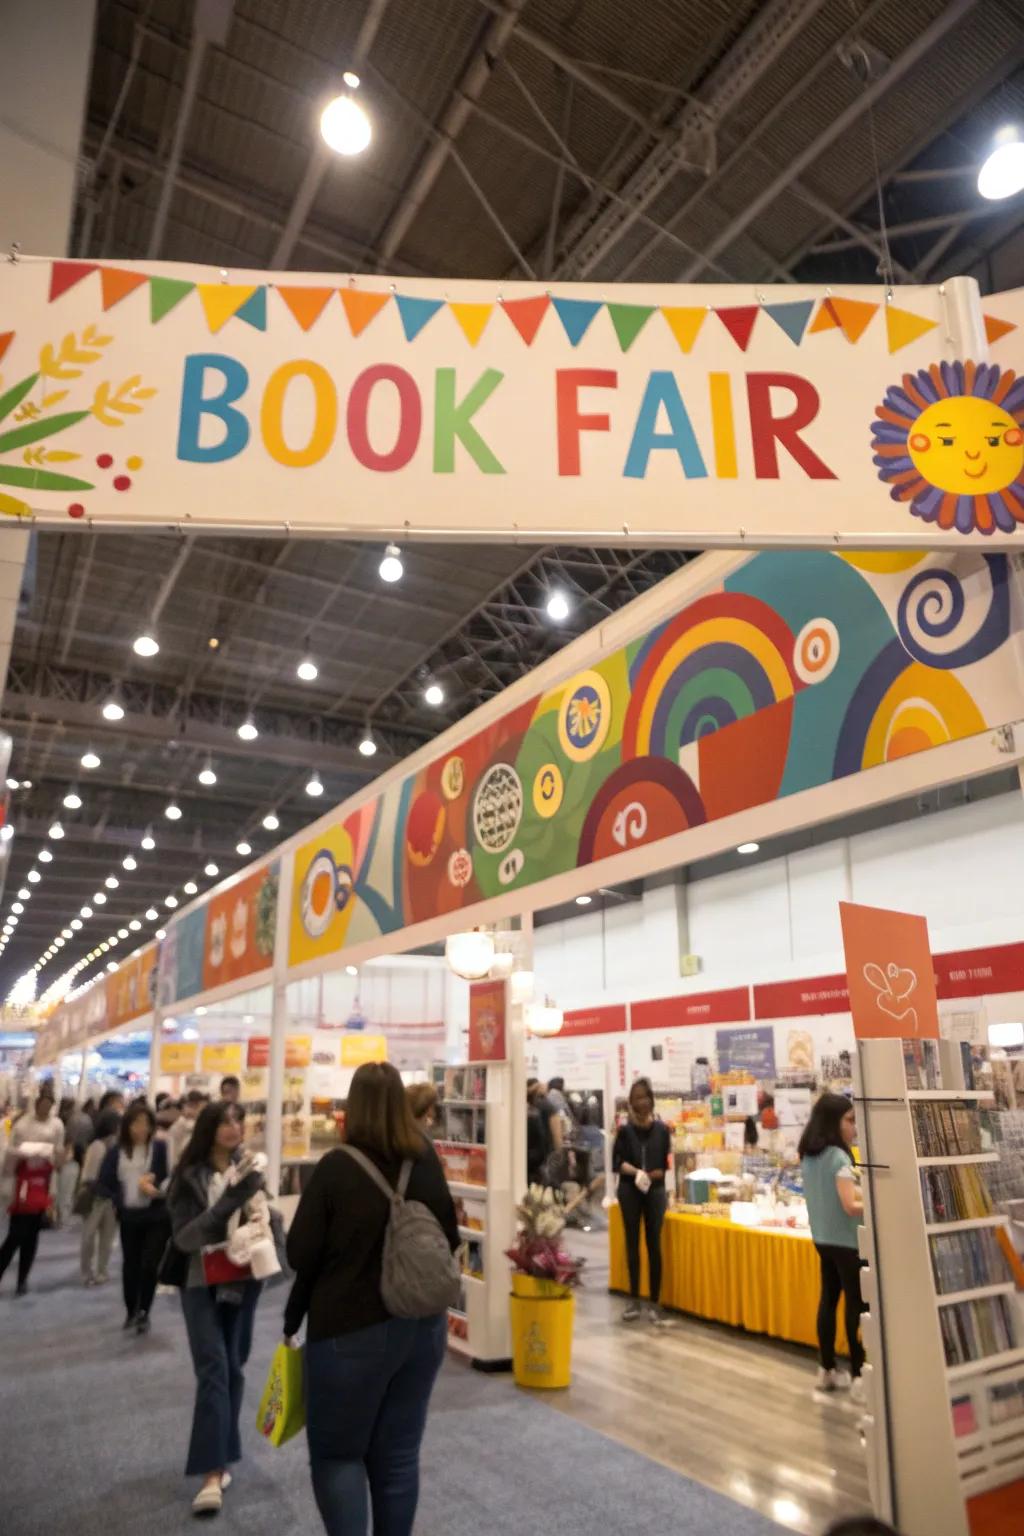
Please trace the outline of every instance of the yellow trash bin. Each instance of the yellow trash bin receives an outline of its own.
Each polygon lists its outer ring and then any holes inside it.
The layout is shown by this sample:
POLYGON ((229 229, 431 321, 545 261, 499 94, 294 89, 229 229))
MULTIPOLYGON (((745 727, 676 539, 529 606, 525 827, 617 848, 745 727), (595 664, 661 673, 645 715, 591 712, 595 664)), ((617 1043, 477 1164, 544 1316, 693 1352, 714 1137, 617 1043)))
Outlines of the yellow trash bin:
POLYGON ((510 1302, 514 1379, 519 1386, 541 1389, 560 1389, 570 1386, 572 1341, 575 1307, 575 1299, 571 1290, 552 1281, 513 1272, 510 1302))

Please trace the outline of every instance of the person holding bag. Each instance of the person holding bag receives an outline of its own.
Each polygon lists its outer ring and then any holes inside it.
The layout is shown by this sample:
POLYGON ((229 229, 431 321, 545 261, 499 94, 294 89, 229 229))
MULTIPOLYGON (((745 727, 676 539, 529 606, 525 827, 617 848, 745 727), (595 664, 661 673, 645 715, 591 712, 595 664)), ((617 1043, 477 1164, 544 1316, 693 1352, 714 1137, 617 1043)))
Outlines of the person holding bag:
POLYGON ((458 1270, 452 1256, 460 1243, 455 1210, 437 1154, 413 1119, 399 1072, 387 1063, 363 1064, 354 1074, 346 1107, 345 1144, 323 1156, 302 1196, 288 1236, 287 1256, 297 1274, 283 1322, 286 1337, 293 1337, 309 1307, 305 1355, 307 1435, 314 1495, 328 1536, 366 1536, 372 1511, 374 1536, 410 1536, 419 1494, 419 1455, 430 1397, 446 1350, 446 1310, 457 1294, 458 1270))
POLYGON ((108 1202, 116 1213, 121 1235, 123 1292, 126 1312, 124 1327, 145 1335, 150 1329, 150 1310, 157 1283, 157 1272, 169 1233, 164 1197, 168 1178, 167 1150, 165 1143, 155 1138, 156 1120, 149 1106, 141 1101, 130 1106, 123 1116, 116 1141, 103 1155, 94 1193, 95 1200, 108 1202))
MULTIPOLYGON (((171 1258, 182 1257, 181 1301, 196 1380, 196 1396, 185 1476, 201 1475, 203 1481, 191 1507, 197 1516, 213 1516, 222 1509, 223 1491, 230 1482, 229 1466, 241 1458, 239 1420, 244 1388, 244 1371, 251 1349, 255 1311, 263 1285, 251 1263, 234 1263, 228 1244, 245 1219, 249 1204, 264 1192, 264 1178, 253 1155, 242 1152, 243 1116, 235 1104, 219 1099, 202 1109, 173 1177, 167 1199, 172 1231, 171 1258)), ((255 1245, 250 1245, 249 1258, 255 1258, 255 1245)), ((160 1271, 167 1276, 167 1257, 160 1271)))
POLYGON ((22 1115, 13 1126, 9 1147, 4 1155, 4 1177, 10 1192, 9 1225, 6 1238, 0 1249, 0 1280, 16 1252, 18 1256, 17 1297, 26 1295, 28 1278, 35 1259, 39 1236, 51 1204, 51 1183, 55 1169, 61 1164, 64 1139, 64 1125, 54 1113, 54 1101, 51 1093, 42 1090, 36 1099, 33 1112, 22 1115))
POLYGON ((650 1290, 649 1319, 658 1327, 667 1322, 659 1306, 662 1270, 661 1253, 661 1234, 667 1207, 666 1174, 671 1164, 671 1137, 665 1124, 655 1118, 653 1089, 648 1079, 641 1077, 634 1082, 629 1093, 629 1119, 618 1131, 613 1148, 613 1169, 619 1176, 618 1197, 624 1228, 630 1284, 630 1299, 623 1313, 623 1321, 632 1323, 642 1315, 640 1300, 640 1232, 643 1225, 648 1257, 650 1290))

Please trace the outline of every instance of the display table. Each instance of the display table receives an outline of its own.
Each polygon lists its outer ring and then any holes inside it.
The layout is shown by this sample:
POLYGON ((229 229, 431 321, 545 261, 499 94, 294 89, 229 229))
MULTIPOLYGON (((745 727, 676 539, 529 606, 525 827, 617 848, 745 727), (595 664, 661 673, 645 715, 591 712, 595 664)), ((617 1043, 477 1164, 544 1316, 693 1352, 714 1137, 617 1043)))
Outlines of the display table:
MULTIPOLYGON (((671 1213, 666 1216, 662 1238, 663 1277, 661 1301, 664 1305, 708 1319, 816 1348, 816 1319, 820 1286, 819 1257, 808 1235, 786 1229, 745 1227, 723 1218, 671 1213)), ((621 1212, 617 1204, 609 1209, 610 1290, 627 1293, 629 1286, 621 1212)), ((841 1302, 838 1321, 837 1349, 844 1354, 847 1347, 841 1302)), ((641 1237, 642 1291, 646 1296, 648 1287, 646 1252, 641 1237)))

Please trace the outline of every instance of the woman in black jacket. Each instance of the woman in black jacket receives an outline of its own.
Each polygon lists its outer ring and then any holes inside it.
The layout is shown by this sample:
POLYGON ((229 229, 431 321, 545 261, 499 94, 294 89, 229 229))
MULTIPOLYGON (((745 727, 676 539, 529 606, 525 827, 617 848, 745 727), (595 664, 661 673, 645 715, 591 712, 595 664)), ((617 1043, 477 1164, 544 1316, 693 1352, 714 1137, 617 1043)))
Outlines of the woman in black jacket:
POLYGON ((168 1196, 174 1246, 188 1260, 180 1294, 196 1380, 196 1397, 185 1476, 200 1475, 204 1481, 192 1504, 195 1515, 214 1515, 221 1509, 223 1489, 231 1482, 227 1467, 241 1458, 239 1419, 244 1387, 244 1370, 251 1348, 255 1310, 262 1287, 261 1282, 244 1276, 211 1280, 221 1255, 203 1253, 227 1242, 229 1221, 264 1185, 263 1174, 254 1168, 252 1156, 241 1152, 243 1116, 235 1104, 220 1099, 203 1109, 177 1167, 168 1196))
POLYGON ((632 1322, 641 1316, 640 1293, 640 1232, 643 1225, 648 1256, 650 1287, 649 1318, 657 1326, 667 1322, 659 1308, 662 1272, 661 1253, 661 1234, 667 1207, 666 1174, 671 1164, 671 1139, 665 1123, 655 1119, 653 1089, 648 1078, 638 1078, 629 1090, 629 1121, 619 1129, 613 1148, 613 1170, 619 1175, 618 1198, 624 1226, 630 1284, 630 1299, 623 1314, 623 1321, 632 1322))
MULTIPOLYGON (((307 1434, 314 1493, 328 1536, 366 1536, 372 1501, 373 1529, 381 1536, 407 1536, 412 1531, 418 1498, 419 1454, 432 1388, 445 1354, 447 1330, 445 1314, 423 1319, 391 1318, 381 1299, 382 1252, 389 1215, 388 1199, 355 1159, 339 1148, 322 1157, 300 1202, 288 1236, 287 1254, 297 1277, 285 1316, 285 1336, 293 1336, 308 1304, 306 1363, 307 1434)), ((405 1160, 412 1163, 406 1196, 427 1206, 440 1223, 454 1253, 459 1241, 455 1210, 437 1154, 413 1121, 400 1075, 393 1066, 378 1063, 361 1066, 353 1077, 346 1108, 345 1142, 369 1157, 393 1188, 398 1184, 405 1160)))
POLYGON ((95 1197, 112 1203, 119 1222, 123 1260, 122 1277, 126 1315, 124 1327, 142 1335, 149 1331, 151 1306, 157 1283, 157 1272, 169 1233, 164 1197, 168 1176, 166 1144, 154 1138, 155 1118, 148 1106, 142 1102, 134 1104, 124 1114, 117 1138, 104 1155, 96 1181, 95 1197))

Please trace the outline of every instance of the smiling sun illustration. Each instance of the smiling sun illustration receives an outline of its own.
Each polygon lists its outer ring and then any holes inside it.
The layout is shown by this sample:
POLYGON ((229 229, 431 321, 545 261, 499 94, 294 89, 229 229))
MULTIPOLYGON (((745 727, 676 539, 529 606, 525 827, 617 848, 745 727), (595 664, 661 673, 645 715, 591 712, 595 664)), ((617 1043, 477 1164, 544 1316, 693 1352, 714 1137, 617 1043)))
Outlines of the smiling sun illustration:
POLYGON ((904 374, 901 385, 890 386, 872 424, 874 461, 894 500, 909 503, 912 514, 945 530, 972 533, 1012 532, 1024 522, 1024 379, 993 365, 944 361, 916 374, 904 374))

